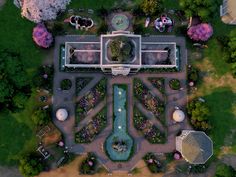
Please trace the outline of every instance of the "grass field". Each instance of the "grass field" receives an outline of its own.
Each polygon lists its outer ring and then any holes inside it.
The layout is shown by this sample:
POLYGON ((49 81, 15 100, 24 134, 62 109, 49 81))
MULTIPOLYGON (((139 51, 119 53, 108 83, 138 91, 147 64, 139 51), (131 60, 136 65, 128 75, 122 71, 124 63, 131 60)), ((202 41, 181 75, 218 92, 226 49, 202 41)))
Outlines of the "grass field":
MULTIPOLYGON (((0 49, 6 48, 20 54, 23 61, 31 77, 35 72, 36 68, 41 64, 43 57, 47 54, 46 50, 39 49, 33 42, 32 37, 32 30, 35 25, 27 20, 22 18, 20 14, 20 10, 14 6, 12 1, 7 1, 6 3, 0 11, 0 49)), ((35 133, 34 135, 35 128, 30 119, 31 118, 31 114, 36 102, 33 97, 26 104, 26 109, 19 113, 12 113, 5 111, 0 113, 0 165, 14 165, 18 157, 22 152, 30 150, 35 150, 36 138, 35 133)))
POLYGON ((35 151, 36 144, 37 138, 36 140, 35 130, 36 128, 33 123, 31 119, 32 112, 36 105, 34 94, 33 94, 26 105, 26 109, 23 111, 19 113, 15 113, 4 112, 0 113, 0 131, 1 129, 0 138, 0 165, 14 165, 16 164, 20 154, 31 150, 35 151))

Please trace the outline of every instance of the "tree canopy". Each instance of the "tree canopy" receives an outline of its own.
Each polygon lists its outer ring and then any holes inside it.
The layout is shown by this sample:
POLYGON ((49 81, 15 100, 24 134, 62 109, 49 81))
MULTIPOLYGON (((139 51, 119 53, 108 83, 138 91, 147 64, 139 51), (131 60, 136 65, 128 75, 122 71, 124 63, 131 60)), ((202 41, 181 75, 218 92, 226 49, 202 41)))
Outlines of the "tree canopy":
POLYGON ((207 107, 206 103, 198 100, 194 100, 188 104, 187 109, 188 113, 190 116, 191 122, 193 126, 197 129, 202 130, 206 130, 210 128, 210 125, 207 123, 209 122, 208 120, 210 115, 210 111, 208 105, 207 107))
POLYGON ((33 153, 32 153, 30 154, 29 154, 25 156, 24 156, 20 159, 19 170, 23 176, 28 177, 32 177, 38 175, 42 170, 43 172, 44 166, 40 160, 40 158, 37 154, 33 153))
MULTIPOLYGON (((9 51, 5 50, 1 50, 0 53, 0 80, 1 78, 0 87, 0 104, 4 104, 6 106, 11 106, 15 104, 12 101, 15 96, 17 96, 18 98, 15 98, 15 101, 16 105, 14 106, 20 106, 18 105, 19 101, 19 94, 22 98, 22 94, 27 95, 29 91, 29 79, 27 74, 24 68, 24 66, 19 55, 16 53, 9 51)), ((25 101, 25 96, 24 99, 25 101)))
POLYGON ((215 177, 236 177, 236 172, 232 167, 222 163, 220 163, 219 165, 218 163, 216 170, 215 177))
POLYGON ((141 4, 141 8, 143 12, 147 15, 153 16, 151 15, 157 15, 158 12, 159 14, 162 8, 162 0, 143 0, 141 4))
POLYGON ((189 17, 194 16, 198 16, 202 19, 201 20, 205 21, 209 20, 212 15, 214 14, 217 9, 217 2, 216 4, 215 0, 179 0, 180 7, 184 10, 186 16, 189 17))

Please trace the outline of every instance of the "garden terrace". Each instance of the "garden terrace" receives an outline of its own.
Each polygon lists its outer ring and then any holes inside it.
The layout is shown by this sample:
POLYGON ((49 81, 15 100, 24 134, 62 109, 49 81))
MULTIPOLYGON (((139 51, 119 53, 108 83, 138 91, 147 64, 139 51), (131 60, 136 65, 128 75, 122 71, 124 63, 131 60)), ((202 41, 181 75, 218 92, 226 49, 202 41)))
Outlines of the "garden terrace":
POLYGON ((85 96, 80 99, 77 104, 76 113, 76 122, 79 122, 86 117, 86 116, 97 104, 103 100, 104 100, 106 91, 106 78, 104 78, 100 80, 98 84, 94 86, 91 90, 87 92, 85 96))
POLYGON ((165 122, 163 114, 164 114, 164 111, 165 107, 163 102, 159 99, 154 96, 153 95, 153 94, 143 83, 140 79, 135 78, 134 81, 134 95, 144 106, 147 110, 153 113, 156 118, 160 119, 161 122, 165 122))
POLYGON ((107 123, 106 109, 104 109, 101 111, 94 117, 92 119, 89 123, 75 134, 75 142, 78 143, 91 143, 96 137, 105 127, 107 123))
POLYGON ((133 119, 135 128, 143 134, 144 136, 150 143, 155 144, 160 144, 165 143, 166 140, 165 133, 161 132, 157 127, 158 126, 153 125, 153 123, 145 117, 135 108, 134 111, 134 117, 133 119))

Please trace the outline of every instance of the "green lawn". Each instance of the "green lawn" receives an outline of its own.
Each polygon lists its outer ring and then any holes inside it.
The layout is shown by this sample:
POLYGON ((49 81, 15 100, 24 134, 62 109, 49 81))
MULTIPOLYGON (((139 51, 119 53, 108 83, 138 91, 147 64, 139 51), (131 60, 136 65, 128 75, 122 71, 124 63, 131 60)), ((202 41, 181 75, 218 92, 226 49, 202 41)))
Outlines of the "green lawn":
POLYGON ((44 56, 47 52, 40 49, 35 45, 32 39, 32 30, 35 25, 35 24, 27 20, 22 18, 20 14, 20 10, 15 7, 12 2, 13 1, 7 1, 6 3, 0 12, 0 48, 3 49, 5 48, 10 49, 16 52, 20 53, 25 64, 28 68, 34 68, 39 65, 42 61, 42 56, 44 56))
POLYGON ((220 45, 216 39, 214 38, 210 40, 209 39, 208 44, 207 42, 208 48, 204 50, 204 56, 207 57, 212 64, 216 70, 216 73, 220 76, 224 75, 225 74, 230 71, 230 64, 228 64, 222 59, 223 55, 222 53, 222 49, 220 45))
POLYGON ((0 165, 14 165, 16 164, 20 154, 25 152, 26 151, 35 151, 36 144, 37 138, 36 140, 35 130, 36 128, 33 123, 31 119, 32 112, 36 105, 34 94, 33 94, 26 105, 26 109, 19 113, 14 113, 16 114, 5 112, 0 113, 0 131, 1 129, 0 138, 0 165))
MULTIPOLYGON (((226 137, 229 136, 232 128, 235 128, 236 123, 236 119, 234 114, 233 113, 233 103, 236 99, 236 93, 233 93, 230 89, 225 87, 221 87, 214 90, 211 94, 207 95, 204 96, 205 99, 207 103, 210 107, 211 115, 210 120, 212 127, 212 129, 209 134, 211 137, 213 141, 214 145, 215 154, 218 154, 221 146, 223 146, 225 142, 224 142, 226 137)), ((236 145, 236 141, 235 144, 233 145, 236 145)))
MULTIPOLYGON (((22 18, 20 14, 20 10, 14 6, 12 1, 7 1, 3 8, 0 11, 0 49, 4 49, 6 48, 19 53, 30 75, 33 76, 37 67, 41 64, 43 58, 48 52, 45 50, 39 49, 34 43, 32 39, 32 30, 35 25, 31 22, 27 20, 22 18)), ((26 103, 26 109, 18 113, 12 113, 5 111, 0 113, 0 165, 14 165, 17 161, 18 155, 25 151, 29 151, 31 150, 35 151, 36 137, 34 133, 35 132, 35 128, 31 120, 31 114, 36 103, 33 97, 26 103)))

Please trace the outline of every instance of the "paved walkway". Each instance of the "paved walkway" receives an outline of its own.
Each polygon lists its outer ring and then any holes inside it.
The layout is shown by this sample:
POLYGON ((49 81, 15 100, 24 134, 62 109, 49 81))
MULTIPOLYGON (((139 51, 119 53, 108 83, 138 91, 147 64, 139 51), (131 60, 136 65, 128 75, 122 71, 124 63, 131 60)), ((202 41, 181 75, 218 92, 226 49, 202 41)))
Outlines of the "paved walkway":
MULTIPOLYGON (((172 115, 175 106, 178 106, 184 110, 187 100, 186 76, 187 56, 187 52, 185 48, 185 41, 183 38, 172 36, 151 36, 154 40, 159 42, 164 41, 166 42, 175 40, 180 47, 181 61, 181 71, 176 73, 138 73, 127 77, 119 76, 114 77, 110 75, 105 75, 101 72, 93 73, 68 73, 59 71, 59 51, 60 44, 62 44, 66 41, 87 40, 97 42, 98 38, 94 36, 79 37, 77 36, 67 36, 65 37, 57 37, 55 42, 56 48, 54 55, 54 64, 55 70, 53 91, 54 89, 53 104, 53 113, 54 111, 53 121, 63 134, 65 138, 65 144, 69 147, 70 151, 79 154, 87 152, 94 152, 98 157, 98 158, 106 167, 110 171, 120 170, 125 171, 130 171, 143 156, 148 152, 162 153, 173 152, 175 149, 175 137, 178 132, 183 129, 191 129, 186 119, 183 123, 175 124, 172 120, 172 115), (118 83, 127 84, 128 88, 128 120, 129 134, 133 137, 135 146, 135 153, 129 161, 125 162, 112 162, 108 157, 103 149, 105 140, 112 131, 113 113, 113 106, 112 102, 113 98, 113 84, 120 84, 118 83), (154 124, 158 126, 161 131, 167 131, 167 140, 166 144, 151 144, 141 135, 138 132, 134 127, 133 122, 133 111, 134 103, 144 114, 148 113, 142 105, 143 104, 134 100, 133 95, 133 78, 135 77, 140 78, 151 91, 154 95, 162 100, 166 103, 165 115, 167 124, 167 128, 150 114, 148 116, 154 124), (75 104, 95 85, 99 82, 102 77, 108 78, 106 99, 98 104, 91 113, 80 124, 75 126, 75 104), (106 103, 107 109, 107 126, 95 139, 91 144, 75 144, 74 137, 74 133, 79 130, 89 122, 93 116, 105 106, 106 103), (149 77, 161 77, 165 78, 165 97, 148 81, 149 77), (75 81, 77 77, 93 77, 93 79, 76 97, 75 90, 75 81), (69 112, 69 118, 64 122, 58 121, 55 116, 55 111, 64 106, 69 112), (179 79, 183 90, 179 91, 172 90, 169 86, 169 81, 173 78, 179 79), (72 82, 72 88, 68 91, 61 91, 59 88, 62 79, 70 79, 72 82)), ((142 38, 142 41, 149 42, 151 38, 142 38)))

